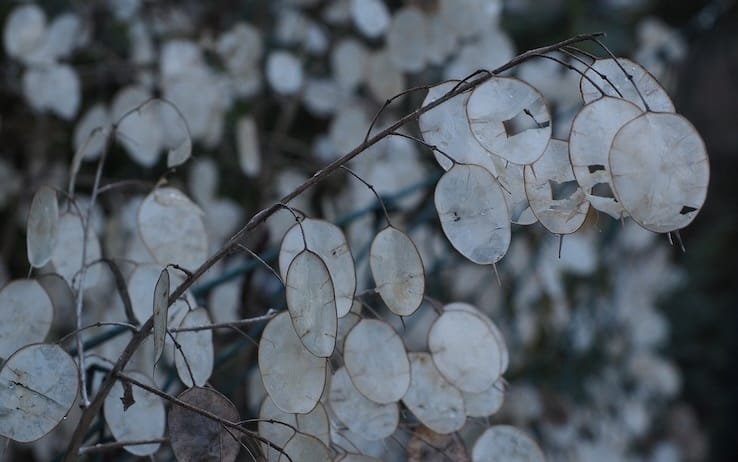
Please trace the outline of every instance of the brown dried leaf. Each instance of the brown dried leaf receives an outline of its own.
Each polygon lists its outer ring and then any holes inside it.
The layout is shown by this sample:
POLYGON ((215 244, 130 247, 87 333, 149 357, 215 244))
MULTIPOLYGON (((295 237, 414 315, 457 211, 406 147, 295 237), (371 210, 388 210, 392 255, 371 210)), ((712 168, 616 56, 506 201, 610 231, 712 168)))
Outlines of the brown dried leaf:
POLYGON ((457 434, 439 434, 434 432, 426 426, 420 426, 413 434, 407 445, 407 450, 408 462, 470 462, 471 460, 463 441, 457 434))

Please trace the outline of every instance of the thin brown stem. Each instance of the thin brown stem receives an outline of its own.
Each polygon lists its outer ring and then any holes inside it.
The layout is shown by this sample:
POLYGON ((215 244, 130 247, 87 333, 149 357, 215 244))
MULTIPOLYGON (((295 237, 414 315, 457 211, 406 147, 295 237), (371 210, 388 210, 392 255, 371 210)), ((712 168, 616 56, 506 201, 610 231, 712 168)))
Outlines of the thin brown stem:
POLYGON ((619 61, 618 59, 608 47, 597 38, 593 38, 593 41, 599 45, 613 60, 629 81, 635 90, 643 104, 646 111, 647 112, 651 111, 650 110, 649 106, 642 93, 638 87, 634 82, 633 75, 626 71, 626 70, 619 61))
POLYGON ((184 327, 169 329, 172 333, 193 331, 212 330, 216 329, 229 328, 231 329, 236 327, 249 325, 269 320, 276 316, 279 312, 276 310, 270 309, 265 315, 228 322, 211 324, 202 326, 184 327))
MULTIPOLYGON (((593 59, 593 63, 587 63, 581 58, 571 51, 569 50, 576 50, 581 53, 585 53, 580 50, 576 48, 570 47, 566 47, 560 51, 567 55, 576 60, 585 66, 589 70, 596 74, 599 78, 609 84, 620 98, 624 98, 622 92, 612 83, 607 75, 599 71, 593 67, 594 62, 600 59, 593 55, 585 54, 593 59)), ((590 79, 589 81, 594 84, 594 82, 590 79)), ((603 95, 606 94, 600 90, 603 95)), ((596 88, 600 89, 599 87, 596 88)))
MULTIPOLYGON (((76 296, 75 305, 76 327, 78 330, 76 338, 77 344, 77 355, 79 375, 81 385, 80 389, 81 393, 81 405, 86 408, 90 403, 85 384, 85 377, 86 371, 85 362, 84 345, 80 328, 82 327, 82 315, 86 276, 88 267, 87 260, 88 237, 90 232, 92 212, 95 206, 101 179, 109 147, 108 137, 105 144, 97 166, 93 187, 87 209, 82 224, 83 228, 81 257, 82 267, 79 275, 76 296)), ((79 220, 83 220, 82 215, 79 220)))
POLYGON ((599 57, 593 54, 579 48, 571 46, 566 46, 564 47, 560 50, 568 53, 577 54, 587 57, 593 61, 595 61, 600 58, 599 57))
POLYGON ((123 304, 127 319, 129 323, 136 325, 140 324, 134 313, 125 278, 118 265, 113 259, 102 258, 101 260, 107 264, 113 275, 114 280, 119 296, 123 304))
POLYGON ((359 175, 351 169, 345 165, 341 165, 340 168, 348 172, 352 176, 358 180, 366 186, 373 193, 381 207, 388 225, 388 226, 392 226, 391 220, 387 209, 383 200, 376 190, 374 186, 366 181, 359 175))
POLYGON ((432 145, 419 138, 404 133, 398 132, 394 132, 389 135, 393 136, 397 136, 405 138, 416 142, 424 146, 433 151, 437 152, 442 155, 447 159, 454 164, 459 163, 455 159, 439 148, 435 145, 432 145))
POLYGON ((78 328, 66 334, 56 341, 57 344, 62 344, 66 341, 71 337, 76 335, 80 332, 91 328, 109 326, 124 327, 129 329, 135 332, 138 328, 134 325, 129 323, 121 322, 97 322, 92 324, 78 328))
POLYGON ((119 181, 113 182, 100 187, 98 190, 98 195, 115 189, 122 188, 130 186, 136 187, 148 190, 152 189, 154 185, 150 182, 141 180, 123 180, 119 181))
POLYGON ((76 178, 82 162, 84 152, 94 136, 97 136, 100 132, 105 138, 105 148, 106 150, 109 142, 110 133, 106 133, 106 127, 95 127, 88 135, 84 142, 74 154, 70 171, 70 177, 67 191, 64 192, 70 197, 73 197, 76 184, 76 178))
MULTIPOLYGON (((538 57, 553 61, 559 64, 567 69, 575 72, 581 75, 581 77, 587 80, 599 91, 601 95, 605 96, 606 94, 602 88, 590 77, 584 72, 570 64, 558 58, 548 55, 542 54, 538 57)), ((590 69, 593 68, 582 61, 579 61, 590 69)), ((571 55, 574 59, 579 59, 578 57, 571 55)))
POLYGON ((239 248, 247 253, 255 259, 277 279, 284 286, 284 282, 279 274, 276 270, 265 261, 257 254, 246 246, 242 244, 238 244, 239 248))
POLYGON ((368 128, 363 142, 366 143, 370 136, 371 132, 379 118, 385 109, 396 100, 407 94, 420 90, 426 90, 430 88, 430 85, 423 85, 407 89, 393 96, 385 101, 383 105, 375 115, 372 120, 368 128))
MULTIPOLYGON (((304 247, 305 250, 309 250, 305 233, 302 223, 302 221, 306 216, 304 213, 302 219, 298 216, 296 211, 285 203, 281 202, 277 204, 281 208, 282 208, 290 212, 293 216, 300 229, 304 247)), ((242 244, 238 244, 239 247, 242 244)))
POLYGON ((79 451, 80 455, 96 452, 101 452, 120 449, 126 446, 131 446, 151 444, 165 444, 169 443, 169 438, 154 438, 156 439, 142 440, 119 441, 97 444, 90 446, 81 447, 79 451))

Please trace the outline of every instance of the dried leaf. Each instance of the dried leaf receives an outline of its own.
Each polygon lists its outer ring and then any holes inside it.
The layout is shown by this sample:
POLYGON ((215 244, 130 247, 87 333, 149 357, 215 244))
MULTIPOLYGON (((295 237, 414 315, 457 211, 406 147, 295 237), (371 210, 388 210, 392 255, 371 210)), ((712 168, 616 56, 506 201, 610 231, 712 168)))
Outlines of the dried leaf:
POLYGON ((123 394, 120 398, 121 402, 123 405, 123 410, 126 411, 136 402, 133 396, 132 386, 130 382, 123 382, 123 394))
MULTIPOLYGON (((172 449, 178 462, 194 462, 209 461, 232 462, 236 459, 240 450, 240 443, 231 434, 236 430, 227 431, 223 425, 209 418, 184 408, 174 405, 169 413, 168 426, 168 433, 172 449)), ((240 419, 238 411, 232 402, 227 398, 213 389, 194 387, 186 390, 179 395, 179 399, 191 405, 208 411, 227 421, 237 423, 240 419)))
POLYGON ((467 452, 464 442, 458 434, 439 434, 424 426, 420 426, 417 430, 414 431, 411 438, 407 444, 407 450, 408 462, 470 462, 471 460, 467 452))

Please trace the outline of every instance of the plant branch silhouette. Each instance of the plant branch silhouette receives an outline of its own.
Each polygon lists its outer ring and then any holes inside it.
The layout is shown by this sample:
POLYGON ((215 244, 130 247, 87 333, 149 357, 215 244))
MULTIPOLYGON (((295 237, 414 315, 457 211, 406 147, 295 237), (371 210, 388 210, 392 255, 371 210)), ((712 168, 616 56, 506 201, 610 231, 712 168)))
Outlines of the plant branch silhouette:
MULTIPOLYGON (((473 89, 497 75, 541 54, 561 49, 568 46, 587 41, 594 41, 605 33, 594 33, 578 35, 550 45, 527 51, 515 57, 505 64, 491 71, 480 73, 478 77, 459 84, 451 91, 434 101, 407 114, 373 136, 368 138, 353 150, 325 166, 277 202, 255 214, 225 245, 211 256, 179 285, 169 296, 169 306, 173 303, 217 262, 240 249, 241 240, 259 225, 293 199, 322 181, 369 148, 386 138, 411 121, 415 120, 421 115, 457 96, 473 89)), ((68 445, 65 455, 64 462, 71 462, 77 460, 84 437, 95 418, 99 415, 101 407, 116 380, 134 353, 151 331, 154 319, 150 317, 132 337, 89 405, 84 409, 78 425, 68 445)))

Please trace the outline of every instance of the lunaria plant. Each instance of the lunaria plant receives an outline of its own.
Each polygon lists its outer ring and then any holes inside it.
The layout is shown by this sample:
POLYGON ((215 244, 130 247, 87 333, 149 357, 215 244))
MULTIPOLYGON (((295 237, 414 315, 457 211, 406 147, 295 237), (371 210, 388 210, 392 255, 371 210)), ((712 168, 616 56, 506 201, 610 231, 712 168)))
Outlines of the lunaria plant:
MULTIPOLYGON (((196 117, 185 95, 200 88, 198 107, 218 112, 220 102, 201 51, 194 43, 173 40, 164 46, 161 68, 164 99, 152 99, 150 88, 131 86, 121 89, 108 107, 96 105, 79 122, 68 190, 40 187, 30 203, 26 232, 29 265, 55 273, 72 292, 75 325, 60 338, 48 339, 56 302, 41 284, 48 274, 8 283, 0 292, 0 357, 0 436, 18 442, 37 441, 65 420, 75 405, 82 409, 69 438, 65 461, 99 449, 87 439, 95 422, 108 443, 141 457, 171 451, 178 461, 235 460, 240 452, 255 460, 296 461, 380 461, 390 441, 429 436, 453 444, 463 461, 544 461, 534 436, 513 426, 487 423, 507 398, 505 374, 514 360, 506 338, 487 308, 455 300, 437 301, 426 295, 427 251, 382 199, 383 176, 362 162, 398 140, 426 147, 441 168, 432 199, 442 234, 460 255, 494 275, 522 227, 537 223, 561 237, 579 231, 591 208, 657 233, 676 234, 694 220, 705 200, 710 170, 704 145, 693 125, 675 112, 667 94, 644 68, 629 60, 614 57, 594 58, 575 47, 584 42, 599 43, 599 34, 579 36, 521 54, 496 68, 420 88, 427 93, 419 109, 388 123, 385 116, 391 102, 402 96, 402 72, 414 72, 444 57, 441 44, 418 55, 425 42, 418 29, 428 26, 421 11, 408 7, 392 16, 381 0, 347 2, 357 30, 370 39, 386 36, 390 48, 370 54, 356 40, 345 40, 333 50, 337 82, 326 94, 349 91, 367 77, 370 92, 388 101, 372 120, 359 111, 333 123, 347 125, 331 133, 337 146, 354 141, 343 137, 356 124, 366 135, 308 178, 282 177, 283 197, 255 214, 213 251, 210 234, 218 215, 217 182, 207 163, 198 164, 197 190, 192 195, 163 180, 124 211, 135 221, 118 225, 129 239, 125 262, 101 244, 93 221, 98 197, 111 188, 100 181, 115 142, 139 165, 153 168, 165 152, 167 169, 187 163, 195 140, 206 145, 219 137, 215 120, 196 117), (246 245, 256 228, 279 215, 290 220, 268 277, 284 286, 282 304, 255 317, 214 322, 228 312, 194 297, 190 290, 227 256, 239 252, 258 265, 269 265, 246 245), (362 249, 352 247, 353 237, 330 220, 309 215, 301 194, 341 171, 350 173, 349 180, 374 194, 387 223, 362 249), (255 415, 246 415, 210 383, 220 346, 213 330, 230 328, 258 341, 256 380, 264 394, 255 415), (509 74, 519 64, 550 59, 578 76, 582 103, 566 139, 554 139, 554 120, 546 99, 535 86, 509 74), (96 321, 88 312, 89 296, 109 273, 108 285, 120 294, 117 313, 96 321), (98 164, 89 198, 77 194, 76 177, 84 160, 98 164), (91 346, 88 330, 116 326, 117 336, 91 346), (371 73, 393 62, 401 83, 371 73), (366 61, 367 76, 344 66, 346 60, 366 61), (427 322, 398 327, 396 322, 424 317, 427 322), (468 421, 480 423, 480 431, 461 433, 468 421), (560 60, 562 50, 574 56, 573 64, 560 60), (410 328, 419 332, 420 341, 410 339, 410 328), (89 377, 101 369, 105 373, 94 382, 89 377)), ((66 66, 55 62, 66 50, 48 52, 49 68, 34 68, 34 41, 45 35, 45 19, 37 6, 25 5, 13 10, 4 30, 6 51, 29 68, 24 79, 32 107, 72 118, 79 103, 74 91, 61 101, 33 92, 51 79, 76 88, 66 66)), ((279 97, 301 97, 318 112, 348 111, 310 93, 326 90, 304 73, 298 54, 278 50, 267 55, 265 76, 279 97)), ((225 59, 240 94, 252 93, 249 77, 241 73, 260 58, 262 44, 245 25, 221 35, 213 49, 225 59), (239 39, 254 45, 251 53, 228 53, 239 39)), ((254 119, 237 120, 240 168, 255 177, 262 169, 254 119)))

